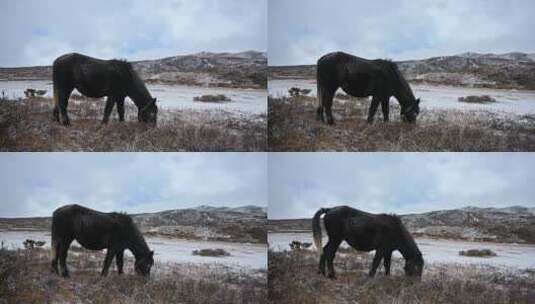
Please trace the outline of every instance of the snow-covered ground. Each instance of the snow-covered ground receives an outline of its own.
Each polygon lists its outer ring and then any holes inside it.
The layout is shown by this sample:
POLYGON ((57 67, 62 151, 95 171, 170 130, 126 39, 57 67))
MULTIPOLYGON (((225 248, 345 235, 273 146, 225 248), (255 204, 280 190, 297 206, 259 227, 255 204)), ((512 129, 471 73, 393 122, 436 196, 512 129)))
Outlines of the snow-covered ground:
MULTIPOLYGON (((257 244, 237 243, 223 242, 201 241, 173 239, 158 237, 145 237, 150 248, 155 251, 155 261, 163 263, 216 263, 239 269, 267 269, 267 245, 257 244), (192 250, 207 249, 209 248, 222 248, 231 254, 227 257, 204 257, 192 255, 192 250)), ((26 239, 30 239, 38 241, 45 241, 45 247, 50 249, 50 233, 41 231, 0 231, 0 241, 9 249, 23 248, 23 243, 26 239)), ((77 242, 73 242, 74 245, 80 246, 77 242)), ((126 254, 132 256, 128 250, 126 254)))
MULTIPOLYGON (((529 268, 535 268, 535 245, 516 244, 479 242, 472 242, 452 240, 444 240, 420 238, 415 240, 423 254, 426 263, 454 263, 476 265, 489 265, 501 267, 524 269, 529 268), (498 256, 486 258, 460 256, 458 251, 472 249, 482 249, 485 248, 490 249, 495 252, 498 256)), ((268 242, 271 249, 277 251, 289 249, 289 244, 294 240, 313 243, 312 233, 274 233, 270 232, 268 235, 268 242)), ((393 256, 401 257, 401 255, 396 251, 393 256)), ((324 239, 323 243, 325 246, 327 239, 323 233, 324 239)), ((342 246, 348 247, 347 243, 343 242, 342 246)), ((311 248, 314 250, 314 244, 311 248)))
MULTIPOLYGON (((416 97, 421 99, 421 108, 439 109, 478 110, 483 110, 501 113, 518 114, 535 114, 535 91, 505 90, 478 88, 468 88, 424 85, 411 85, 416 97), (471 95, 488 95, 496 99, 496 102, 484 104, 472 104, 458 101, 458 97, 464 97, 471 95)), ((270 96, 277 98, 277 97, 288 96, 288 89, 292 87, 297 87, 311 90, 310 95, 316 96, 316 84, 315 80, 286 79, 280 80, 275 79, 268 82, 268 91, 270 96)), ((391 102, 396 102, 392 96, 391 102)), ((340 88, 338 92, 344 92, 340 88)))
MULTIPOLYGON (((265 114, 267 111, 267 94, 265 90, 255 89, 223 88, 201 87, 197 87, 177 85, 148 84, 147 86, 152 96, 157 98, 160 104, 163 108, 182 109, 209 110, 220 110, 248 114, 265 114), (231 98, 232 102, 220 103, 216 103, 196 102, 192 100, 195 96, 208 95, 223 94, 231 98)), ((52 97, 52 81, 36 80, 34 81, 0 81, 0 97, 4 96, 7 98, 15 99, 24 97, 24 91, 28 88, 47 91, 45 97, 52 97)), ((128 97, 127 101, 131 102, 128 97)))

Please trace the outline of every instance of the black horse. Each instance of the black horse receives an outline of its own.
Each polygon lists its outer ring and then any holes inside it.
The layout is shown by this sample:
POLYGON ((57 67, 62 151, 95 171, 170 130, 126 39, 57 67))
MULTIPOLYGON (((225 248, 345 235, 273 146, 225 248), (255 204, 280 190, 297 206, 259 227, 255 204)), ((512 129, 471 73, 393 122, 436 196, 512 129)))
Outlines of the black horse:
POLYGON ((123 255, 125 249, 129 249, 135 257, 135 272, 141 275, 149 276, 151 268, 154 263, 153 256, 154 252, 149 249, 143 237, 130 216, 122 213, 104 213, 77 205, 66 205, 55 210, 52 219, 52 229, 51 244, 52 260, 51 264, 53 272, 59 275, 58 264, 58 258, 62 269, 62 276, 69 277, 69 272, 66 263, 67 254, 70 245, 74 239, 87 249, 96 250, 108 249, 107 251, 101 275, 106 276, 114 256, 115 257, 119 275, 123 273, 123 255))
POLYGON ((129 62, 118 60, 102 60, 75 53, 71 53, 58 57, 53 64, 53 86, 55 106, 53 113, 55 120, 67 126, 70 122, 67 112, 68 99, 75 88, 85 96, 97 98, 107 96, 103 123, 107 123, 113 108, 116 103, 120 121, 124 121, 124 100, 126 96, 130 97, 138 109, 138 120, 143 122, 156 123, 157 113, 156 99, 151 96, 144 83, 129 62))
POLYGON ((368 123, 372 123, 379 104, 381 103, 384 121, 389 121, 389 100, 392 95, 397 99, 401 107, 401 116, 404 121, 415 122, 419 111, 419 104, 420 100, 415 98, 409 85, 400 72, 394 62, 386 60, 368 60, 341 52, 334 52, 322 56, 317 63, 317 93, 319 105, 317 111, 318 120, 324 121, 323 114, 325 110, 328 124, 334 124, 332 113, 333 98, 337 89, 341 87, 347 94, 357 97, 365 97, 372 96, 372 101, 369 108, 368 123))
POLYGON ((341 206, 333 208, 322 208, 317 211, 312 220, 314 242, 321 254, 319 266, 319 272, 325 275, 325 260, 329 270, 328 277, 335 278, 333 263, 336 252, 341 242, 345 240, 350 246, 360 251, 369 251, 376 250, 375 256, 369 274, 373 278, 382 259, 384 259, 385 274, 390 275, 391 254, 395 250, 399 250, 406 262, 404 268, 406 275, 421 277, 424 263, 421 253, 412 237, 402 223, 399 217, 395 215, 367 213, 347 206, 341 206), (320 217, 324 213, 324 223, 329 239, 325 247, 322 247, 322 240, 320 222, 320 217))

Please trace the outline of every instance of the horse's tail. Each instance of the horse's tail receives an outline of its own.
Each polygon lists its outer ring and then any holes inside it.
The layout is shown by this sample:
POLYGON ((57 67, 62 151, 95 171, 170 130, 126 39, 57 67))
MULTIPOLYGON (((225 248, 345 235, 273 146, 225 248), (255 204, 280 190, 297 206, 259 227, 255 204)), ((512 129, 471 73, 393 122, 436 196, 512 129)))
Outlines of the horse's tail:
POLYGON ((51 228, 51 241, 50 245, 51 249, 51 259, 54 260, 56 255, 56 251, 57 235, 57 225, 55 217, 55 214, 53 214, 51 228))
POLYGON ((314 243, 317 249, 318 251, 319 249, 320 254, 323 254, 322 237, 321 227, 320 223, 320 219, 321 215, 326 213, 330 210, 327 208, 320 208, 315 214, 312 220, 312 225, 313 237, 314 243))

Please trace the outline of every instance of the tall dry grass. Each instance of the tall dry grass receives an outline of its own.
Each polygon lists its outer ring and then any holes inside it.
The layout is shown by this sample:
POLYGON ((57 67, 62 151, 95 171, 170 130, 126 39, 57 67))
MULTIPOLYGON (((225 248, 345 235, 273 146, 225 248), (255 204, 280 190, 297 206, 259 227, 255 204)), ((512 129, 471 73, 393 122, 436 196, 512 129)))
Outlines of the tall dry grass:
POLYGON ((16 251, 0 249, 0 303, 165 303, 267 303, 267 297, 265 273, 253 273, 232 270, 222 266, 185 264, 169 264, 155 265, 149 279, 133 274, 133 261, 129 259, 125 261, 125 274, 119 276, 112 269, 107 277, 99 277, 100 269, 104 257, 103 253, 94 253, 84 250, 80 252, 70 252, 68 262, 71 269, 71 278, 65 279, 49 272, 49 252, 38 249, 16 251))
POLYGON ((426 304, 478 304, 535 303, 535 270, 521 270, 517 271, 486 267, 467 266, 455 264, 426 264, 421 282, 405 278, 402 268, 403 262, 399 260, 392 260, 392 275, 388 277, 384 276, 381 265, 375 279, 367 276, 373 257, 367 254, 358 254, 354 251, 342 254, 338 253, 335 259, 336 281, 319 275, 317 269, 318 257, 316 253, 306 250, 295 250, 293 251, 277 252, 269 251, 268 256, 268 288, 270 303, 307 304, 317 303, 402 304, 411 304, 415 303, 426 304))
POLYGON ((416 124, 408 124, 401 121, 399 115, 399 107, 391 103, 389 123, 382 122, 382 114, 379 108, 372 125, 366 122, 369 101, 360 99, 336 100, 333 107, 336 125, 330 126, 316 120, 316 97, 300 97, 298 98, 269 98, 268 107, 268 145, 270 151, 450 151, 535 151, 535 115, 526 115, 506 116, 492 112, 480 111, 443 110, 422 110, 416 124))
POLYGON ((160 110, 156 127, 137 122, 137 108, 132 105, 125 105, 125 122, 118 122, 115 109, 107 126, 101 124, 105 102, 92 100, 71 100, 68 110, 72 125, 65 127, 52 120, 52 103, 51 99, 34 98, 18 101, 1 101, 0 106, 0 151, 7 151, 265 151, 267 147, 266 124, 266 116, 247 117, 223 111, 167 110, 160 110))

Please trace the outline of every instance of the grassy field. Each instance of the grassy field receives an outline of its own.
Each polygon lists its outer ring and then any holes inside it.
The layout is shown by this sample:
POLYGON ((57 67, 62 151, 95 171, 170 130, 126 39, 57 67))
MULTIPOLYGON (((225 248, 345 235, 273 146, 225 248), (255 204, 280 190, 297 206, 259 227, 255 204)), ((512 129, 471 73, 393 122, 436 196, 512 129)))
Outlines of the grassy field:
POLYGON ((0 249, 0 303, 158 303, 267 303, 266 277, 265 273, 251 273, 243 271, 236 271, 216 265, 174 264, 161 265, 156 263, 148 280, 133 273, 133 261, 129 259, 125 260, 125 274, 118 276, 113 265, 107 277, 100 277, 99 273, 105 255, 80 249, 71 251, 67 261, 71 271, 71 278, 64 279, 50 272, 49 252, 39 249, 15 251, 0 249))
POLYGON ((372 261, 372 255, 360 254, 353 250, 346 251, 342 254, 338 253, 334 263, 337 276, 335 280, 328 279, 318 274, 318 253, 307 250, 294 250, 281 252, 269 252, 268 290, 271 303, 357 303, 362 304, 381 303, 411 304, 415 303, 430 304, 454 303, 456 304, 535 303, 535 269, 520 271, 505 270, 489 267, 466 266, 455 264, 425 265, 423 276, 421 281, 407 279, 402 269, 403 261, 392 260, 392 275, 386 278, 381 265, 375 278, 369 278, 367 274, 372 261))
POLYGON ((119 122, 114 108, 109 124, 101 125, 105 102, 92 100, 70 100, 68 110, 72 125, 66 128, 52 120, 53 101, 46 98, 33 98, 20 101, 8 101, 4 100, 0 102, 0 151, 263 151, 267 150, 266 116, 249 117, 222 111, 170 110, 159 110, 157 127, 137 122, 137 109, 134 105, 125 106, 125 122, 119 122))
POLYGON ((505 118, 495 113, 482 111, 422 110, 416 124, 408 124, 400 121, 398 104, 391 103, 390 114, 391 122, 383 123, 381 109, 377 111, 374 124, 370 125, 366 122, 369 101, 355 98, 349 100, 335 99, 333 109, 336 125, 330 126, 316 120, 317 99, 313 97, 300 96, 293 98, 269 98, 268 107, 268 144, 270 151, 471 151, 535 151, 535 115, 524 115, 505 118))

